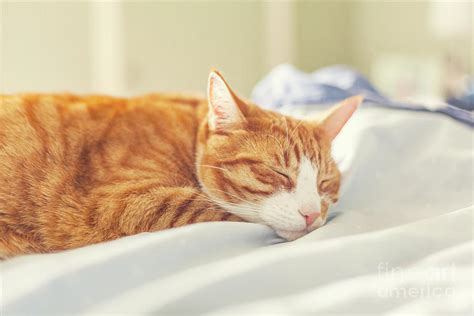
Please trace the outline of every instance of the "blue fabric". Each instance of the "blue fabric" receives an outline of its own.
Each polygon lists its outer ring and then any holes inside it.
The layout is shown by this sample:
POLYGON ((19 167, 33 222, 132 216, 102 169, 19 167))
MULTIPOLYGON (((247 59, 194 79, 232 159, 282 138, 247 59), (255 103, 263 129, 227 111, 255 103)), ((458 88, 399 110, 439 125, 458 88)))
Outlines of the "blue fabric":
POLYGON ((447 102, 455 106, 469 111, 473 111, 474 109, 474 78, 471 78, 471 79, 464 94, 458 97, 453 97, 448 99, 447 102))
POLYGON ((442 104, 434 110, 420 104, 405 103, 396 101, 388 98, 383 95, 362 75, 356 71, 345 66, 334 66, 323 68, 312 73, 305 73, 288 64, 283 64, 276 67, 263 79, 256 85, 252 93, 252 100, 256 103, 264 107, 272 109, 277 109, 282 106, 292 104, 296 105, 311 104, 326 104, 338 102, 353 95, 362 94, 365 98, 364 102, 368 102, 380 106, 411 110, 420 111, 427 111, 443 113, 469 125, 474 127, 474 121, 472 112, 467 109, 455 106, 451 104, 442 104))

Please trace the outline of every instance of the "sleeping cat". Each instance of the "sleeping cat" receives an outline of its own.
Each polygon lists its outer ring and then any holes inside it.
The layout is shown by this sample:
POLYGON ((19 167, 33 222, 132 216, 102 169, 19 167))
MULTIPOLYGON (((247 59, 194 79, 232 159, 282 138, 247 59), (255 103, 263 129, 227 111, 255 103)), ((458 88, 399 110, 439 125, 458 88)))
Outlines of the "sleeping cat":
POLYGON ((208 83, 208 100, 179 96, 152 95, 128 99, 101 96, 49 95, 30 94, 0 96, 0 255, 5 257, 29 253, 51 252, 119 238, 125 236, 207 221, 249 221, 268 225, 284 239, 293 240, 325 224, 329 205, 337 200, 340 183, 340 174, 330 154, 331 143, 362 100, 360 96, 349 98, 333 108, 317 121, 302 121, 264 110, 238 97, 231 89, 219 72, 211 71, 208 83))

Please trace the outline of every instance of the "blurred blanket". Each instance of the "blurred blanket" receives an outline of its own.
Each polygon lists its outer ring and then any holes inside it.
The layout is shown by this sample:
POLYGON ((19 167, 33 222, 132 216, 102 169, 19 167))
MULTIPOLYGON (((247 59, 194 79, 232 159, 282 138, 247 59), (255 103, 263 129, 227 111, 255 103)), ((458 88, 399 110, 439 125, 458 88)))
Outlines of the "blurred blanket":
POLYGON ((452 96, 448 98, 447 102, 459 108, 470 111, 474 111, 474 77, 472 76, 467 80, 467 84, 463 92, 462 92, 457 96, 452 96))
MULTIPOLYGON (((330 209, 330 220, 325 226, 294 242, 284 243, 266 226, 248 223, 205 223, 154 233, 148 233, 57 254, 24 256, 1 263, 1 315, 135 315, 142 314, 165 315, 338 315, 342 314, 381 315, 468 315, 472 309, 472 231, 473 211, 472 162, 472 129, 445 116, 424 112, 397 111, 387 108, 362 106, 334 142, 334 155, 344 174, 340 203, 330 209)), ((302 106, 295 115, 308 115, 302 106)))
POLYGON ((365 100, 373 105, 417 111, 430 111, 444 114, 469 125, 474 126, 472 95, 460 100, 452 100, 452 103, 437 101, 429 105, 396 101, 384 96, 360 73, 346 66, 332 66, 320 69, 312 73, 305 73, 288 64, 283 64, 276 67, 263 79, 257 84, 252 93, 252 99, 258 104, 268 108, 277 109, 284 105, 331 104, 338 102, 350 96, 361 94, 365 96, 365 100))

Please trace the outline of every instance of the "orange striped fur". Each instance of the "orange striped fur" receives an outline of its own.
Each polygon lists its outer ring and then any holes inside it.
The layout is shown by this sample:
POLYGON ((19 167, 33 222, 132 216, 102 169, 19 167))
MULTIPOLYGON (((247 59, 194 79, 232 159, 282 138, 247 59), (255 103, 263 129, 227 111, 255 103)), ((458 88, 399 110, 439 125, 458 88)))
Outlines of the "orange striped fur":
MULTIPOLYGON (((7 257, 20 254, 52 252, 114 239, 143 232, 155 231, 203 221, 238 221, 242 219, 226 210, 216 199, 236 206, 243 201, 255 203, 279 190, 291 190, 303 154, 318 164, 320 177, 319 189, 333 201, 337 199, 340 179, 338 171, 330 155, 330 139, 317 123, 300 121, 261 109, 240 99, 232 92, 246 123, 229 129, 212 129, 208 122, 208 100, 193 97, 160 95, 150 95, 128 99, 103 96, 50 95, 46 94, 3 95, 0 99, 0 254, 7 257)), ((321 213, 326 214, 329 201, 325 200, 321 213)))

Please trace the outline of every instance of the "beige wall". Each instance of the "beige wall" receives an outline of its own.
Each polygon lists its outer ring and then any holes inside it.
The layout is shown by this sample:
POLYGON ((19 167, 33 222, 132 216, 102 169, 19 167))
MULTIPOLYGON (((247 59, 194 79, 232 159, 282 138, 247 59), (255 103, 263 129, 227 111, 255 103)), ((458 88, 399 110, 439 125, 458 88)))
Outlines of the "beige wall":
POLYGON ((297 39, 297 65, 306 71, 312 71, 323 66, 334 64, 348 64, 365 74, 383 93, 402 98, 416 98, 423 100, 442 97, 457 81, 458 89, 462 79, 462 73, 456 73, 457 66, 474 74, 473 25, 473 4, 466 1, 439 2, 375 1, 330 2, 326 1, 304 1, 296 3, 297 39), (457 34, 449 34, 448 29, 456 28, 456 22, 462 21, 461 25, 467 26, 467 30, 457 34), (438 31, 433 21, 433 12, 436 8, 440 14, 438 21, 442 32, 438 31), (446 63, 449 55, 452 64, 446 63), (453 60, 456 65, 453 71, 453 60))
MULTIPOLYGON (((467 65, 474 53, 470 46, 471 38, 468 33, 452 39, 443 38, 435 33, 431 25, 430 16, 430 2, 371 2, 361 1, 352 5, 352 24, 351 33, 353 61, 356 66, 364 72, 369 73, 371 62, 379 56, 386 54, 412 55, 422 58, 433 58, 442 59, 446 53, 453 53, 460 56, 467 65)), ((445 19, 455 19, 456 17, 446 15, 445 19)), ((463 4, 452 2, 453 6, 463 4)))
POLYGON ((352 56, 351 51, 353 47, 351 32, 352 32, 352 22, 353 16, 351 12, 353 5, 346 2, 332 1, 302 1, 296 3, 296 15, 295 19, 297 26, 296 30, 297 60, 296 65, 307 71, 312 71, 321 67, 333 64, 348 64, 352 63, 352 56))
MULTIPOLYGON (((125 91, 114 92, 121 94, 133 94, 152 91, 204 91, 209 70, 213 67, 221 69, 238 91, 248 96, 252 87, 264 73, 262 10, 262 4, 258 2, 130 2, 123 2, 121 15, 123 35, 123 70, 125 91)), ((104 54, 91 47, 95 36, 94 24, 91 20, 91 4, 84 2, 15 2, 1 2, 1 42, 0 87, 4 92, 35 91, 59 91, 98 92, 92 76, 102 70, 93 69, 93 53, 104 54)), ((106 54, 116 54, 105 44, 106 54)), ((113 87, 106 91, 114 91, 113 87)))
MULTIPOLYGON (((474 57, 474 52, 472 48, 473 34, 465 34, 452 39, 447 39, 436 35, 430 25, 430 2, 386 1, 371 1, 335 2, 323 1, 314 2, 308 1, 296 2, 297 10, 298 32, 297 36, 298 56, 298 65, 307 70, 313 70, 321 66, 337 63, 346 63, 351 64, 365 73, 369 74, 371 63, 379 56, 386 54, 398 54, 442 58, 445 53, 453 52, 461 57, 472 68, 471 62, 474 57)), ((466 5, 454 1, 451 5, 466 5)), ((446 19, 456 19, 447 14, 446 19)), ((471 6, 471 20, 473 7, 471 6)))
MULTIPOLYGON (((244 95, 249 95, 252 87, 274 63, 288 58, 303 70, 310 71, 331 64, 349 64, 370 76, 375 61, 389 54, 409 55, 421 60, 431 58, 439 61, 449 51, 459 55, 473 69, 474 55, 472 47, 472 33, 450 40, 438 38, 429 26, 430 2, 320 1, 293 1, 283 5, 278 2, 238 1, 215 2, 193 1, 174 2, 156 1, 124 1, 117 17, 106 17, 120 20, 121 40, 99 48, 95 29, 102 16, 91 19, 92 4, 85 2, 5 2, 1 2, 0 87, 4 92, 31 91, 57 91, 98 92, 103 91, 121 94, 133 94, 148 91, 204 91, 208 71, 212 66, 221 69, 234 87, 244 95), (96 54, 115 57, 113 62, 100 69, 101 58, 97 59, 96 54), (111 89, 104 89, 104 84, 97 85, 95 78, 99 74, 106 87, 110 75, 111 89), (121 47, 121 54, 115 54, 114 46, 121 47), (115 64, 124 69, 111 72, 115 64)), ((107 41, 107 30, 100 35, 107 41)))
POLYGON ((88 5, 81 2, 70 3, 48 2, 2 2, 0 20, 1 27, 0 50, 0 87, 4 91, 10 92, 23 91, 47 91, 70 90, 85 92, 90 90, 90 50, 88 36, 89 31, 88 14, 88 5))
POLYGON ((211 67, 221 69, 235 87, 247 95, 262 74, 263 48, 263 38, 261 21, 262 7, 259 2, 217 2, 213 3, 199 2, 134 3, 127 1, 124 5, 124 23, 127 63, 127 81, 131 90, 136 91, 165 90, 175 90, 188 91, 205 89, 207 74, 211 67))

